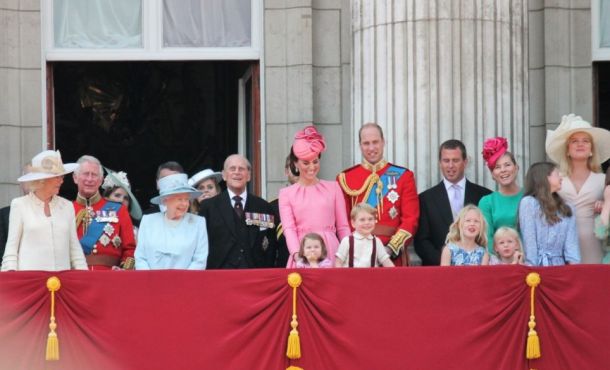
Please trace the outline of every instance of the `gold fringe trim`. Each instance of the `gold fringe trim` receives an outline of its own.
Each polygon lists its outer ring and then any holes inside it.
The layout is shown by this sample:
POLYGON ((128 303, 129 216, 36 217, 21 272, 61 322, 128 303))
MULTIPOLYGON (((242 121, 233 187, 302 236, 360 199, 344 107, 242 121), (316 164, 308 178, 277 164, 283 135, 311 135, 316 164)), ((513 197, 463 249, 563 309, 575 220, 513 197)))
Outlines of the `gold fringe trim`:
POLYGON ((395 255, 398 255, 403 248, 406 240, 412 237, 412 234, 407 231, 403 229, 399 229, 392 237, 387 245, 391 248, 395 255))
POLYGON ((287 345, 286 356, 290 359, 299 359, 301 356, 300 341, 299 334, 297 329, 298 325, 297 316, 297 288, 301 285, 302 281, 301 275, 295 272, 289 274, 287 279, 288 283, 293 289, 293 295, 292 300, 293 312, 291 324, 292 329, 289 335, 287 345))
POLYGON ((50 323, 49 325, 50 331, 47 338, 46 355, 45 357, 47 361, 55 361, 59 360, 59 346, 58 337, 56 331, 57 325, 55 321, 55 293, 60 289, 61 285, 60 281, 57 277, 53 276, 47 280, 46 285, 51 294, 51 310, 50 323))
POLYGON ((535 318, 535 291, 536 287, 540 284, 541 280, 539 273, 532 272, 527 275, 526 280, 527 285, 530 287, 530 316, 528 324, 529 329, 528 334, 526 348, 526 359, 537 359, 541 357, 540 341, 537 333, 535 329, 536 325, 535 318))

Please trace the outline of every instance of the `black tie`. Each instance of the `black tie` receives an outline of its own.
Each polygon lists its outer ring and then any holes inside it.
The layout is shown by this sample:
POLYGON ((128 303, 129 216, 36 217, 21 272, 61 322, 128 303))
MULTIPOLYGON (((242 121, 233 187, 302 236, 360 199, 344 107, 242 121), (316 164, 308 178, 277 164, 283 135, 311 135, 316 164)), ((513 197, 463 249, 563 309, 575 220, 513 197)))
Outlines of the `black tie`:
POLYGON ((234 208, 234 209, 236 213, 240 219, 243 219, 244 213, 244 212, 241 201, 242 201, 242 198, 239 196, 237 195, 233 197, 234 203, 235 201, 234 208))

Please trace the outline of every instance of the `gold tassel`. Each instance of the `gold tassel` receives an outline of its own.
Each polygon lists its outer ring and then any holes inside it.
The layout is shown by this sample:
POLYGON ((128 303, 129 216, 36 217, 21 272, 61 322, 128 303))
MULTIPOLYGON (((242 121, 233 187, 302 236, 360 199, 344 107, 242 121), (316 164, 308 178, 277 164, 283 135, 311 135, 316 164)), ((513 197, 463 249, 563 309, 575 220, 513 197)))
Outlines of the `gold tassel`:
POLYGON ((530 318, 528 324, 529 330, 527 339, 526 350, 526 359, 537 359, 541 357, 540 342, 538 335, 535 329, 536 326, 534 308, 534 298, 535 288, 540 284, 541 280, 539 273, 532 272, 527 275, 526 280, 527 285, 530 286, 530 318))
POLYGON ((292 330, 291 330, 288 338, 286 356, 290 359, 299 359, 301 356, 300 341, 299 334, 297 329, 298 325, 297 316, 296 306, 297 300, 297 289, 301 284, 302 280, 301 275, 295 272, 288 275, 288 283, 293 289, 293 312, 291 324, 292 330))
POLYGON ((49 326, 50 330, 47 340, 46 353, 46 361, 55 361, 59 360, 59 348, 58 337, 56 331, 57 325, 55 322, 55 292, 59 290, 61 286, 60 280, 54 276, 48 279, 46 285, 51 293, 51 311, 50 322, 49 326))
POLYGON ((303 368, 295 366, 290 366, 285 370, 304 370, 303 368))

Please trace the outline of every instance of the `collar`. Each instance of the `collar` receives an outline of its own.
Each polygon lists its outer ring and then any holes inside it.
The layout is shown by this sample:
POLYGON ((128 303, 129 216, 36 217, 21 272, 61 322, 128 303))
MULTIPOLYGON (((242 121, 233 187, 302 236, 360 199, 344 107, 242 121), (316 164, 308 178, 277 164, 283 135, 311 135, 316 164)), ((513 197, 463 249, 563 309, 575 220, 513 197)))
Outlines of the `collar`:
POLYGON ((76 202, 81 205, 86 206, 90 206, 100 201, 102 198, 98 190, 92 197, 88 198, 88 199, 79 194, 77 194, 76 202))
MULTIPOLYGON (((29 192, 28 195, 34 204, 44 207, 44 201, 43 201, 34 194, 34 192, 29 192)), ((56 205, 58 201, 58 197, 55 195, 53 196, 52 197, 50 203, 49 201, 49 206, 51 207, 56 205)))
POLYGON ((378 163, 374 164, 372 164, 365 159, 363 157, 361 165, 366 169, 372 172, 376 172, 384 168, 388 163, 388 161, 384 159, 381 159, 378 163))
POLYGON ((227 188, 228 193, 231 201, 232 202, 234 201, 233 198, 235 195, 239 195, 242 199, 243 205, 245 206, 246 201, 247 197, 247 190, 245 190, 240 194, 236 194, 229 189, 227 188))
POLYGON ((372 240, 374 235, 370 234, 367 236, 366 237, 359 233, 355 231, 354 230, 353 235, 356 240, 372 240))
MULTIPOLYGON (((464 176, 461 180, 456 183, 460 188, 461 190, 465 190, 466 181, 466 177, 464 176)), ((448 180, 443 177, 443 182, 446 189, 448 191, 454 183, 449 182, 448 180)))

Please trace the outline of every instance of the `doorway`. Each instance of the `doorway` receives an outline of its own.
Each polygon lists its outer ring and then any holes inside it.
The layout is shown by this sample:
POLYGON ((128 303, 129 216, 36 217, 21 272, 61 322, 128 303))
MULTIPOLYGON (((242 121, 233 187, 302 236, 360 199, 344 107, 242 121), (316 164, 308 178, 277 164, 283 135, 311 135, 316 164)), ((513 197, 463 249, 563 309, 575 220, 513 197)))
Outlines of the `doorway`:
MULTIPOLYGON (((50 65, 53 118, 49 124, 54 130, 54 147, 61 151, 64 162, 75 162, 82 154, 89 154, 99 158, 103 165, 113 170, 127 172, 134 193, 144 208, 157 193, 155 179, 157 165, 170 160, 180 162, 189 176, 205 168, 221 171, 225 157, 238 151, 240 144, 245 142, 248 153, 258 155, 260 148, 252 144, 260 129, 257 119, 241 119, 246 128, 244 137, 240 137, 240 90, 239 80, 250 71, 258 72, 258 62, 244 61, 181 61, 177 62, 57 62, 50 65)), ((74 198, 76 190, 71 181, 66 181, 63 195, 70 199, 74 198)), ((258 113, 258 106, 248 105, 246 117, 253 112, 258 113)), ((253 179, 260 176, 254 176, 258 168, 253 167, 253 179)), ((259 102, 249 97, 248 102, 259 102)))

